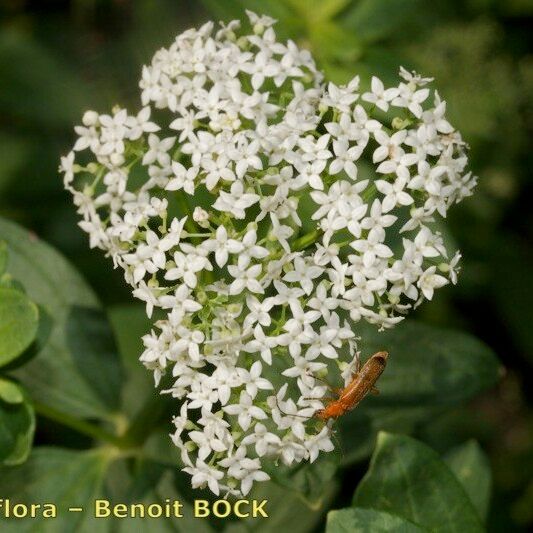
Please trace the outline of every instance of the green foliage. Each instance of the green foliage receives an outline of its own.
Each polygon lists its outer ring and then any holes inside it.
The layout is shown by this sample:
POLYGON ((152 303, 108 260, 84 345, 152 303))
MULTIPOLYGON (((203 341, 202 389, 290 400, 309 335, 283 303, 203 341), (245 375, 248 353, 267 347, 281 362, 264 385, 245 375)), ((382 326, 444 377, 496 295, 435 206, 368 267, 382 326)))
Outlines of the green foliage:
POLYGON ((385 38, 398 32, 402 32, 409 21, 421 6, 421 0, 359 0, 352 3, 352 8, 342 17, 342 24, 353 32, 363 41, 370 43, 385 38))
POLYGON ((6 282, 9 278, 6 273, 8 253, 6 243, 0 240, 0 280, 5 287, 0 286, 0 465, 16 465, 25 461, 29 453, 33 439, 35 427, 35 418, 33 409, 22 387, 4 375, 7 369, 20 365, 23 361, 24 354, 28 352, 37 335, 39 315, 37 306, 29 300, 27 296, 17 288, 10 288, 6 282))
MULTIPOLYGON (((516 128, 523 120, 523 115, 514 103, 519 101, 522 88, 519 75, 505 56, 494 51, 501 34, 497 25, 485 20, 480 20, 468 25, 468 32, 465 31, 465 23, 459 23, 435 29, 423 48, 412 44, 407 47, 407 53, 423 71, 435 77, 439 85, 439 92, 454 104, 449 106, 450 118, 469 141, 478 143, 498 136, 503 128, 516 128), (486 83, 480 86, 479 81, 484 76, 486 83), (475 98, 468 98, 469 94, 475 94, 475 98), (511 85, 507 80, 516 80, 511 85), (450 63, 450 58, 454 58, 454 62, 450 63)), ((518 133, 500 141, 513 145, 520 141, 521 133, 518 133)))
POLYGON ((93 389, 79 368, 79 361, 74 356, 69 346, 67 327, 69 316, 74 306, 97 308, 98 304, 94 294, 81 277, 57 252, 25 230, 5 220, 0 220, 0 238, 7 242, 10 250, 9 261, 10 270, 17 273, 17 277, 23 284, 30 298, 36 303, 42 306, 53 319, 53 323, 48 342, 38 357, 33 360, 15 373, 32 391, 32 397, 35 401, 44 403, 69 414, 103 419, 109 416, 105 402, 93 389))
MULTIPOLYGON (((17 469, 7 468, 0 470, 2 494, 9 494, 15 501, 28 504, 40 502, 46 494, 46 501, 53 502, 58 506, 58 519, 42 523, 43 531, 79 530, 90 518, 92 510, 89 506, 85 513, 68 513, 68 507, 84 506, 100 493, 108 459, 104 450, 95 450, 87 452, 77 452, 43 447, 34 451, 30 460, 17 469), (31 484, 26 483, 28 479, 32 480, 31 484)), ((35 527, 35 519, 29 519, 23 522, 19 520, 3 521, 3 531, 29 531, 35 527)))
POLYGON ((105 315, 101 310, 72 306, 66 324, 67 344, 77 370, 92 390, 105 404, 111 410, 117 410, 120 403, 121 389, 124 378, 122 366, 115 343, 113 332, 105 315))
POLYGON ((326 533, 347 533, 356 531, 363 533, 384 533, 393 531, 397 533, 414 533, 421 532, 424 530, 405 519, 393 514, 373 509, 353 508, 346 508, 348 509, 335 510, 328 513, 327 526, 326 533))
POLYGON ((9 363, 25 351, 35 339, 37 333, 38 321, 38 309, 36 305, 29 300, 27 296, 15 289, 0 287, 0 367, 9 363))
POLYGON ((0 278, 5 274, 7 267, 7 245, 4 241, 0 241, 0 278))
POLYGON ((460 446, 449 451, 444 458, 449 467, 463 486, 482 519, 486 520, 488 511, 491 489, 491 477, 490 466, 486 457, 476 441, 471 440, 460 446))
POLYGON ((332 489, 336 487, 335 475, 341 463, 340 454, 338 450, 321 456, 312 464, 301 463, 295 467, 291 468, 280 465, 266 463, 263 468, 270 476, 273 481, 280 486, 295 493, 312 508, 322 508, 328 493, 324 491, 324 487, 331 487, 332 489))
POLYGON ((35 418, 33 409, 21 387, 17 384, 0 376, 0 465, 17 465, 23 463, 27 458, 31 448, 35 427, 35 418))
POLYGON ((495 265, 490 281, 491 290, 494 298, 498 305, 498 313, 509 329, 512 335, 513 343, 529 361, 533 362, 533 329, 531 325, 533 321, 533 308, 530 304, 533 300, 533 283, 523 283, 531 278, 530 269, 533 259, 533 253, 520 238, 511 240, 502 238, 495 247, 495 265))
POLYGON ((489 494, 484 489, 482 480, 486 478, 486 466, 479 450, 470 444, 456 451, 448 466, 439 455, 426 445, 409 437, 381 432, 368 471, 356 490, 353 501, 353 508, 331 512, 328 517, 328 533, 347 531, 405 531, 472 532, 484 530, 479 512, 480 506, 485 510, 489 494), (473 476, 481 482, 481 492, 475 496, 476 505, 470 498, 473 476))
POLYGON ((475 338, 462 332, 434 327, 410 320, 391 330, 380 333, 372 326, 362 326, 358 333, 364 340, 365 352, 369 354, 383 350, 389 351, 390 355, 386 369, 378 382, 379 396, 366 399, 357 409, 339 420, 344 450, 344 462, 349 463, 363 458, 371 451, 377 430, 411 432, 419 424, 432 418, 447 408, 463 403, 496 383, 499 375, 499 363, 491 350, 475 338))
POLYGON ((155 392, 153 378, 138 361, 143 349, 141 337, 149 332, 151 325, 146 315, 145 307, 142 303, 114 306, 109 309, 109 319, 112 325, 119 353, 121 354, 122 364, 127 374, 127 379, 122 385, 122 403, 123 409, 128 415, 132 415, 140 409, 147 396, 155 392))
MULTIPOLYGON (((398 405, 430 404, 446 406, 465 401, 473 397, 483 390, 495 384, 498 378, 499 362, 490 348, 474 337, 464 332, 431 326, 410 319, 396 328, 382 332, 368 326, 363 326, 359 333, 365 340, 365 350, 371 353, 385 349, 390 353, 387 371, 382 377, 380 385, 384 393, 389 395, 390 401, 398 405)), ((376 404, 381 399, 376 397, 376 404)))

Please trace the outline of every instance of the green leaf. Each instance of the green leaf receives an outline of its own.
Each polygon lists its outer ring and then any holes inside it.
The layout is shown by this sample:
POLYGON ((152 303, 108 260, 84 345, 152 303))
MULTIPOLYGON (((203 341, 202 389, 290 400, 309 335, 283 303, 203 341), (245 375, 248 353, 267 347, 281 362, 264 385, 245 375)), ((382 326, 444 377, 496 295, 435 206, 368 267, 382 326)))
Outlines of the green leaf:
POLYGON ((369 354, 382 350, 388 351, 390 355, 387 367, 379 382, 378 387, 383 394, 375 398, 374 405, 399 406, 430 405, 450 406, 470 399, 482 391, 495 384, 499 378, 499 363, 494 353, 488 346, 469 334, 460 331, 431 326, 412 320, 408 320, 390 330, 381 332, 369 325, 364 325, 356 332, 362 337, 361 346, 369 354))
POLYGON ((138 359, 144 350, 141 337, 150 331, 151 323, 146 314, 145 306, 141 304, 126 304, 111 307, 108 311, 110 321, 112 325, 127 378, 123 385, 122 399, 123 411, 130 416, 138 411, 149 396, 157 393, 152 375, 138 359))
POLYGON ((311 507, 308 502, 302 499, 298 493, 270 482, 258 483, 247 497, 248 499, 267 500, 266 509, 269 518, 260 519, 250 517, 228 525, 226 521, 220 520, 218 530, 224 526, 224 533, 244 533, 252 531, 256 533, 276 533, 287 531, 293 533, 307 533, 311 531, 320 531, 319 526, 327 509, 331 506, 333 500, 338 491, 338 483, 329 481, 321 486, 322 494, 321 500, 311 507))
POLYGON ((41 306, 37 306, 39 318, 37 332, 34 340, 30 346, 19 356, 1 368, 2 372, 9 372, 26 364, 38 354, 40 353, 47 343, 53 326, 53 320, 45 309, 41 306))
POLYGON ((20 386, 13 382, 0 378, 0 465, 16 465, 24 462, 27 458, 32 444, 35 427, 35 418, 33 409, 30 404, 26 401, 24 394, 20 386))
POLYGON ((424 444, 406 436, 389 434, 381 432, 378 437, 377 447, 372 458, 369 470, 359 485, 354 496, 353 504, 357 507, 371 508, 395 514, 420 526, 438 532, 480 532, 484 530, 477 512, 464 489, 452 472, 436 452, 424 444))
MULTIPOLYGON (((361 47, 355 35, 333 22, 327 21, 322 22, 313 22, 309 24, 309 40, 312 46, 312 50, 319 61, 331 61, 351 64, 359 58, 361 54, 361 47)), ((351 71, 344 82, 348 81, 353 78, 355 72, 351 71)))
POLYGON ((337 15, 350 4, 351 0, 289 0, 289 2, 298 13, 309 21, 316 23, 326 22, 337 15))
POLYGON ((10 251, 8 263, 8 270, 15 273, 24 286, 31 300, 43 307, 53 321, 48 342, 39 355, 14 373, 30 391, 33 399, 74 416, 104 419, 109 416, 109 407, 80 372, 78 365, 67 343, 66 324, 72 307, 77 306, 98 308, 98 302, 94 294, 82 278, 61 255, 28 231, 4 219, 0 219, 0 239, 7 241, 10 251))
POLYGON ((313 463, 303 462, 294 467, 288 467, 271 463, 265 461, 263 468, 270 476, 273 482, 287 490, 298 493, 307 505, 313 508, 319 508, 323 503, 324 492, 323 487, 332 483, 334 477, 340 463, 339 453, 331 452, 332 453, 322 454, 313 463))
POLYGON ((48 502, 57 505, 57 518, 53 519, 26 518, 22 519, 2 519, 2 532, 25 532, 34 531, 54 533, 60 531, 91 531, 86 526, 87 522, 92 521, 93 505, 94 499, 101 495, 104 478, 110 459, 109 450, 100 449, 84 452, 65 450, 57 448, 42 447, 34 450, 28 461, 21 466, 0 468, 0 492, 2 496, 18 503, 31 504, 48 502), (83 512, 69 512, 69 507, 81 507, 83 512))
POLYGON ((0 400, 8 404, 14 405, 22 403, 24 400, 24 396, 22 391, 20 387, 15 383, 9 380, 0 377, 0 400))
POLYGON ((6 272, 7 264, 7 245, 4 241, 0 241, 0 277, 6 272))
POLYGON ((16 290, 8 288, 0 288, 0 367, 4 366, 12 361, 27 349, 35 339, 38 328, 38 319, 39 315, 37 306, 29 300, 27 296, 16 290))
POLYGON ((491 489, 491 475, 490 466, 487 458, 476 441, 471 440, 449 452, 443 458, 464 488, 482 519, 486 521, 489 506, 491 489))
POLYGON ((327 519, 326 533, 350 533, 354 532, 363 533, 387 533, 391 532, 400 533, 415 533, 425 531, 407 520, 396 515, 373 509, 348 508, 339 510, 329 511, 327 519))
POLYGON ((447 408, 465 402, 496 383, 499 377, 499 363, 492 351, 485 345, 467 333, 430 326, 409 319, 391 330, 380 332, 372 325, 360 325, 355 332, 361 336, 360 346, 367 355, 383 350, 390 353, 386 369, 378 381, 379 396, 366 398, 358 407, 339 420, 344 451, 344 462, 349 463, 363 458, 371 451, 377 431, 383 429, 393 432, 410 432, 420 423, 433 417, 447 408))
POLYGON ((94 391, 110 409, 116 410, 120 407, 121 390, 124 374, 112 330, 106 315, 101 311, 96 309, 73 306, 66 322, 67 343, 79 372, 94 391))
POLYGON ((344 466, 363 460, 371 454, 375 446, 376 437, 379 431, 385 431, 410 434, 415 431, 417 425, 423 423, 439 412, 427 406, 411 407, 386 407, 375 408, 373 405, 375 398, 371 397, 353 411, 343 416, 338 422, 340 431, 342 451, 342 462, 344 466))
MULTIPOLYGON (((122 502, 141 503, 148 505, 155 503, 164 503, 166 499, 173 501, 179 501, 183 506, 181 510, 182 518, 163 518, 154 520, 149 518, 134 518, 130 517, 116 521, 119 532, 129 533, 133 531, 148 531, 156 533, 179 532, 210 533, 214 531, 207 520, 194 517, 193 504, 185 496, 176 474, 169 470, 159 467, 153 463, 146 463, 143 469, 134 473, 126 472, 123 484, 128 487, 127 496, 114 500, 122 502)), ((205 498, 201 492, 196 492, 195 496, 199 498, 205 498)), ((190 486, 190 479, 186 483, 190 486)))
POLYGON ((356 34, 357 38, 368 42, 372 42, 389 36, 395 32, 402 33, 402 29, 419 10, 421 2, 420 0, 360 0, 354 3, 354 7, 346 13, 342 19, 342 23, 356 34))

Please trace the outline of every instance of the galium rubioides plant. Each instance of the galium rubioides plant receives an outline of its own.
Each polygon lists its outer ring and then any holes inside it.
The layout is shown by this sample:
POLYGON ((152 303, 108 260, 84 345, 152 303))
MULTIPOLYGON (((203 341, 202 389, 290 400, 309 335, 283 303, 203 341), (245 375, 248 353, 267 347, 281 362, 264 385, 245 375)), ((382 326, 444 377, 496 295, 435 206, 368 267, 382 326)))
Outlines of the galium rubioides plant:
POLYGON ((466 144, 445 117, 446 102, 428 86, 432 80, 400 68, 398 85, 387 88, 376 76, 365 89, 356 75, 345 87, 326 82, 310 54, 292 42, 278 42, 271 18, 249 12, 247 24, 234 21, 216 28, 212 23, 181 33, 169 47, 159 50, 141 72, 141 110, 132 114, 117 106, 107 115, 88 110, 76 130, 78 136, 72 151, 60 161, 66 187, 72 194, 91 246, 103 249, 122 270, 134 296, 145 302, 148 316, 159 310, 153 329, 145 338, 141 362, 154 373, 156 384, 164 373, 172 376, 171 386, 163 391, 177 399, 172 438, 195 488, 207 486, 215 493, 248 494, 254 482, 268 479, 263 462, 277 460, 288 466, 333 450, 330 427, 312 416, 322 407, 326 388, 319 379, 327 373, 348 382, 359 357, 358 322, 367 321, 379 328, 394 328, 410 310, 433 297, 435 290, 457 280, 459 253, 448 249, 437 228, 449 207, 471 194, 477 179, 467 170, 466 144))

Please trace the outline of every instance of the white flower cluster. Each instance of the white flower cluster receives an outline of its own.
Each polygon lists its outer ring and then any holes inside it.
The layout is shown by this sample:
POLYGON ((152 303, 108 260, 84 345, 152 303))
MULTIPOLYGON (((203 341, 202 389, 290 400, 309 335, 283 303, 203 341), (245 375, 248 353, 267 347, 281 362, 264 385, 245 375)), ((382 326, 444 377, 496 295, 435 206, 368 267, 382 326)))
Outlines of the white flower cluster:
POLYGON ((323 82, 310 54, 291 42, 277 42, 270 18, 248 13, 252 31, 244 32, 236 20, 214 32, 212 22, 179 35, 169 49, 161 49, 143 70, 141 82, 143 108, 136 116, 116 107, 111 114, 85 113, 73 151, 61 161, 66 188, 72 193, 91 246, 104 249, 123 270, 135 296, 145 302, 149 317, 155 307, 162 310, 153 331, 145 337, 141 362, 155 373, 156 383, 167 372, 174 378, 167 392, 182 401, 172 437, 195 487, 207 486, 215 493, 248 494, 254 482, 269 479, 261 464, 267 457, 287 465, 317 458, 319 452, 333 450, 329 426, 312 415, 322 406, 326 388, 315 379, 327 373, 349 382, 357 354, 354 324, 363 319, 386 328, 398 323, 406 312, 456 277, 458 253, 450 260, 441 235, 434 228, 434 217, 446 215, 447 208, 471 193, 476 181, 466 170, 465 143, 445 118, 445 102, 425 86, 430 80, 400 69, 401 82, 391 89, 374 77, 369 91, 360 91, 357 77, 345 86, 323 82))

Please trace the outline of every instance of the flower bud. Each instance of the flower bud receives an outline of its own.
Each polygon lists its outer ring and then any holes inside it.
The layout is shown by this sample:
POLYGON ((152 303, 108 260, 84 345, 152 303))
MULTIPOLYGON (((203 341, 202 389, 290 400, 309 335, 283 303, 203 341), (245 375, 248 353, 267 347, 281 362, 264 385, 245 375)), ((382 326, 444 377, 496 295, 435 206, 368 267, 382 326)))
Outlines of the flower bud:
POLYGON ((201 227, 206 228, 209 226, 208 222, 209 218, 209 215, 207 211, 206 211, 202 208, 198 206, 194 209, 193 214, 193 220, 198 223, 201 227))
POLYGON ((111 164, 115 166, 119 166, 123 164, 124 162, 124 157, 122 154, 114 153, 110 155, 110 160, 111 164))
POLYGON ((82 118, 82 122, 85 126, 89 127, 98 125, 97 124, 99 119, 99 114, 94 111, 90 110, 85 112, 82 118))
POLYGON ((242 36, 237 41, 237 45, 239 48, 244 50, 244 49, 248 48, 248 40, 246 37, 242 36))

